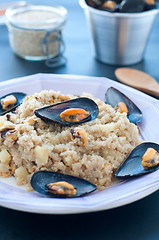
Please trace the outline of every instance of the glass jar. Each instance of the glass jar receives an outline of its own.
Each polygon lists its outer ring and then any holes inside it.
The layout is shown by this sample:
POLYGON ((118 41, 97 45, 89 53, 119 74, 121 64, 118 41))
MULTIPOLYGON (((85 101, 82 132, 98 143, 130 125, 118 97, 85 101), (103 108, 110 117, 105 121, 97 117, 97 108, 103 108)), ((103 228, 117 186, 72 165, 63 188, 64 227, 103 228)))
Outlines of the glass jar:
POLYGON ((6 21, 9 33, 9 38, 11 47, 15 54, 22 58, 29 60, 42 60, 54 58, 62 53, 64 42, 63 44, 62 33, 66 22, 67 16, 67 11, 64 7, 60 6, 51 6, 33 5, 29 5, 21 8, 14 8, 16 7, 11 8, 6 11, 6 21))

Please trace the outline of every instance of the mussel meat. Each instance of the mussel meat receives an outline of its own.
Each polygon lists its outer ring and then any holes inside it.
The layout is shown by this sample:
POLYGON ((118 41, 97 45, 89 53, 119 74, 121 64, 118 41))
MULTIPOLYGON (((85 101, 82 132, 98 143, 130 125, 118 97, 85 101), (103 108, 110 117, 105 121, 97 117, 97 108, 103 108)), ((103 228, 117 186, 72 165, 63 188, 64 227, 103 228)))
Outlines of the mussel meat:
POLYGON ((71 131, 71 140, 73 141, 77 138, 78 138, 82 141, 83 145, 83 146, 87 146, 88 142, 88 139, 86 131, 84 129, 77 127, 76 128, 72 128, 71 131))
POLYGON ((25 99, 26 94, 21 92, 15 92, 7 94, 0 98, 0 116, 6 114, 8 112, 13 111, 21 104, 22 104, 24 97, 25 99))
POLYGON ((141 121, 142 117, 142 113, 140 109, 126 96, 118 90, 116 88, 110 87, 107 91, 105 97, 105 103, 108 104, 109 104, 116 109, 119 109, 120 112, 125 110, 122 109, 126 109, 127 114, 128 118, 131 123, 137 123, 141 121), (120 106, 121 104, 121 108, 120 106))
POLYGON ((81 122, 83 120, 91 117, 91 112, 84 110, 86 109, 76 108, 70 108, 72 109, 67 109, 62 112, 61 111, 60 117, 63 123, 64 122, 81 122))
POLYGON ((128 178, 140 176, 144 174, 150 173, 159 169, 159 145, 156 143, 149 142, 146 142, 142 143, 135 148, 134 148, 130 154, 116 172, 115 175, 116 178, 121 179, 126 179, 128 178))
POLYGON ((70 126, 94 120, 98 115, 99 113, 98 105, 92 100, 89 98, 84 97, 81 97, 74 99, 60 103, 48 106, 35 110, 35 115, 43 120, 48 120, 54 122, 62 124, 60 125, 65 125, 70 126))
POLYGON ((67 197, 72 198, 82 196, 92 192, 96 190, 97 188, 95 185, 83 179, 76 177, 56 172, 44 171, 38 171, 33 174, 31 180, 31 185, 35 191, 36 191, 42 194, 54 197, 62 198, 66 198, 67 197))
POLYGON ((147 10, 156 9, 157 7, 155 1, 156 0, 144 0, 145 4, 145 12, 147 10))
POLYGON ((108 0, 109 1, 104 1, 103 3, 99 8, 100 10, 104 10, 108 11, 113 12, 116 10, 117 6, 117 5, 116 1, 108 0))
POLYGON ((70 197, 76 194, 76 190, 73 185, 65 181, 60 181, 51 183, 45 185, 46 187, 46 191, 49 193, 58 195, 64 197, 62 196, 66 197, 70 197))
POLYGON ((142 160, 141 165, 145 168, 143 169, 147 169, 157 166, 159 163, 159 152, 153 148, 148 148, 142 158, 142 160))

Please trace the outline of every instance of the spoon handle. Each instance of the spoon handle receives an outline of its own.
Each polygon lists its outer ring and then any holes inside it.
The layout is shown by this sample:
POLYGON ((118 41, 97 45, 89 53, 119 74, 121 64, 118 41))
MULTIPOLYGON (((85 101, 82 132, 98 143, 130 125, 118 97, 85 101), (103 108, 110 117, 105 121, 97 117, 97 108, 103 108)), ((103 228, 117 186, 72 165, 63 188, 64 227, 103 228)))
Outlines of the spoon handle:
POLYGON ((159 97, 159 83, 153 78, 149 75, 144 72, 143 72, 139 70, 128 68, 117 68, 115 71, 115 75, 119 81, 125 84, 135 88, 139 90, 154 96, 159 97))
POLYGON ((159 84, 154 86, 156 87, 154 88, 153 86, 152 90, 150 87, 149 89, 142 87, 144 88, 137 88, 140 90, 151 95, 153 95, 157 97, 159 97, 159 84))

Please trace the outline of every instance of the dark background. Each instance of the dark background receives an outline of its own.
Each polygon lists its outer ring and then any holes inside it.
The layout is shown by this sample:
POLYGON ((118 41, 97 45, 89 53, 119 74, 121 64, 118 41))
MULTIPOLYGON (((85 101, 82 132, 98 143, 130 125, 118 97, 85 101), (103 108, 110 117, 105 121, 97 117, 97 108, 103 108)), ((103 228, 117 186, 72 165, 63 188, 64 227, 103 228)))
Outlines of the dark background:
MULTIPOLYGON (((159 239, 159 193, 158 191, 143 199, 125 206, 110 210, 94 213, 90 213, 70 215, 45 215, 21 212, 16 211, 0 207, 0 240, 8 240, 59 239, 99 239, 118 240, 122 239, 137 240, 155 240, 159 239)), ((114 66, 103 64, 96 60, 93 56, 88 28, 83 10, 79 6, 78 1, 72 0, 58 0, 54 1, 49 0, 27 1, 35 4, 46 4, 50 5, 54 4, 62 5, 68 9, 68 19, 65 31, 64 37, 66 45, 66 50, 65 55, 68 61, 66 66, 54 69, 46 67, 44 62, 30 62, 19 58, 14 55, 9 45, 7 28, 0 25, 0 81, 4 81, 13 78, 20 77, 37 73, 75 74, 79 75, 98 76, 107 77, 116 81, 114 70, 119 66, 114 66)), ((159 83, 159 16, 156 17, 145 53, 143 61, 130 67, 142 70, 154 77, 159 83)), ((10 2, 12 0, 0 2, 10 2)))

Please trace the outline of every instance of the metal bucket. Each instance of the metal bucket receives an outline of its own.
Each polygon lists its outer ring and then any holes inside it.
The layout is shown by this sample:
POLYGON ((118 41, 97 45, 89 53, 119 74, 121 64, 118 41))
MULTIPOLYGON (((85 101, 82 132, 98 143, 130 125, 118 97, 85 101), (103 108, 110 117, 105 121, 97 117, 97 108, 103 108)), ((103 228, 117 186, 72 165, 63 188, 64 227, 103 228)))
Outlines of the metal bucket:
POLYGON ((143 57, 150 33, 155 17, 158 12, 158 9, 155 9, 139 13, 112 13, 105 11, 100 10, 90 7, 86 4, 85 0, 79 0, 80 5, 84 9, 87 19, 91 33, 95 55, 97 59, 104 63, 118 65, 128 65, 137 63, 141 61, 143 57))

